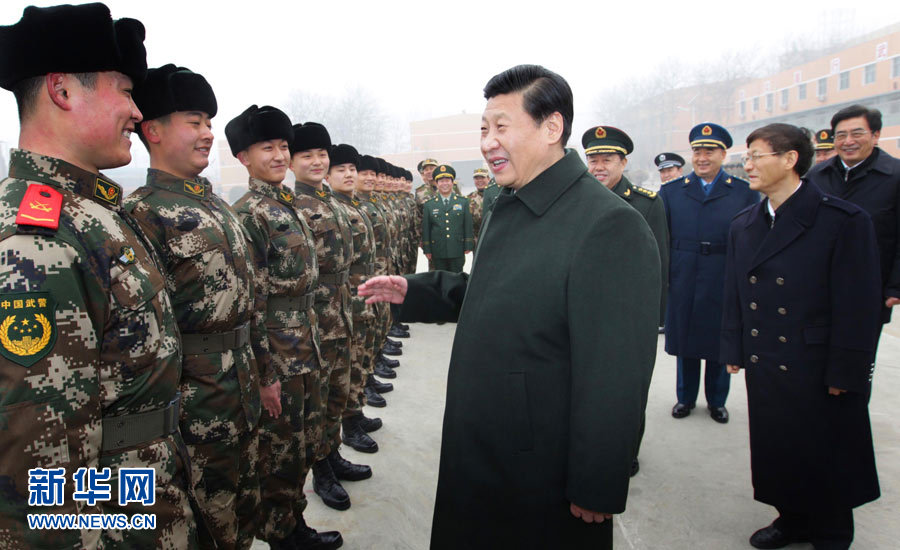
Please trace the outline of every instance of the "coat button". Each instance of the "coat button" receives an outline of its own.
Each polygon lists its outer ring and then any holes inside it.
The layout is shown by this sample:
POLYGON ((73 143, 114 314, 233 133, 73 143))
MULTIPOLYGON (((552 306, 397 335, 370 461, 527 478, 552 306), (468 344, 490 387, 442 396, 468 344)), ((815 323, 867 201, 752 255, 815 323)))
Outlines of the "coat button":
POLYGON ((749 282, 752 284, 756 284, 758 280, 756 276, 754 275, 753 275, 749 277, 749 282))
POLYGON ((750 361, 753 363, 758 363, 759 359, 757 355, 751 355, 750 357, 750 361))
POLYGON ((751 332, 751 336, 756 337, 758 336, 759 332, 757 329, 752 329, 751 332))
POLYGON ((780 365, 779 368, 779 369, 783 371, 787 371, 788 369, 788 367, 784 365, 780 365))
POLYGON ((784 285, 784 278, 780 277, 779 277, 777 278, 776 279, 776 284, 779 285, 784 285))
POLYGON ((778 313, 782 315, 786 315, 787 313, 787 312, 786 308, 782 307, 781 307, 779 308, 778 309, 778 313))
POLYGON ((779 336, 778 340, 782 343, 787 343, 787 338, 784 336, 779 336))
POLYGON ((749 306, 751 310, 757 310, 758 307, 756 302, 751 302, 749 306))

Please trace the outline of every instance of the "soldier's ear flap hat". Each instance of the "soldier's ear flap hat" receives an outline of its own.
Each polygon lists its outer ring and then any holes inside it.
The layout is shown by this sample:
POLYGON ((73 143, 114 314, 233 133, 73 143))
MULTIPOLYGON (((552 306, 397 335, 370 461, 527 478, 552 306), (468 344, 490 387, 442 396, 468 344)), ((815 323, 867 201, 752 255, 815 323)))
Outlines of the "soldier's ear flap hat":
POLYGON ((338 144, 333 146, 329 152, 330 164, 333 167, 342 164, 351 163, 360 170, 360 156, 358 152, 353 146, 346 144, 338 144))
POLYGON ((625 132, 617 128, 610 126, 597 126, 588 130, 583 134, 582 143, 586 155, 616 153, 624 155, 628 155, 633 151, 634 147, 632 140, 625 132))
POLYGON ((252 105, 242 113, 230 121, 225 128, 225 134, 234 157, 255 143, 275 139, 283 139, 290 143, 293 135, 290 119, 284 112, 274 107, 252 105))
POLYGON ((383 174, 387 175, 389 173, 388 171, 387 162, 379 157, 375 158, 377 164, 376 173, 379 174, 383 174))
POLYGON ((654 158, 654 162, 659 170, 661 170, 672 167, 684 167, 685 161, 681 156, 674 153, 666 152, 658 155, 654 158))
POLYGON ((437 166, 433 174, 433 178, 436 182, 441 179, 446 178, 456 179, 456 173, 452 166, 444 164, 441 165, 437 166))
POLYGON ((293 142, 290 151, 292 155, 298 152, 314 149, 324 149, 327 151, 331 149, 332 144, 330 136, 326 128, 321 124, 314 122, 307 122, 303 124, 295 124, 293 127, 293 142))
POLYGON ((696 125, 689 133, 690 146, 693 148, 721 148, 726 150, 730 148, 733 142, 730 133, 723 127, 717 124, 707 122, 696 125))
POLYGON ((137 87, 134 92, 134 99, 145 120, 151 120, 180 111, 198 111, 206 113, 211 118, 217 114, 217 101, 212 88, 203 76, 183 67, 178 67, 173 64, 168 64, 158 68, 150 69, 143 84, 137 87))
POLYGON ((358 171, 364 171, 369 170, 377 172, 377 162, 375 158, 369 155, 361 155, 359 160, 358 171))
POLYGON ((144 47, 145 29, 140 21, 127 18, 113 20, 108 7, 101 3, 79 5, 62 5, 43 8, 32 6, 26 7, 20 20, 12 26, 0 26, 0 51, 4 52, 0 59, 0 86, 10 91, 22 80, 54 72, 67 73, 87 73, 109 71, 117 71, 130 77, 135 85, 143 82, 147 72, 146 51, 144 47))

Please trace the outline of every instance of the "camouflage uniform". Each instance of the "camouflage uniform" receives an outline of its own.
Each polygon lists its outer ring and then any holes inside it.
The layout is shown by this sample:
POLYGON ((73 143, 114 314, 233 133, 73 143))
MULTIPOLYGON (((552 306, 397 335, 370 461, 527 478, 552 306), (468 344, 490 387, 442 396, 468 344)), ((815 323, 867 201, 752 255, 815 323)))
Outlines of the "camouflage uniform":
POLYGON ((320 380, 323 395, 326 401, 325 429, 320 448, 316 452, 316 460, 321 460, 340 445, 340 433, 342 414, 347 404, 350 381, 352 322, 350 303, 349 269, 352 261, 353 245, 350 224, 345 211, 326 187, 320 190, 297 181, 295 185, 295 207, 308 223, 315 239, 316 254, 320 270, 319 282, 316 292, 315 309, 318 316, 323 363, 320 380))
POLYGON ((262 502, 258 534, 264 540, 286 539, 293 531, 306 506, 303 486, 315 449, 311 432, 321 439, 323 408, 318 386, 320 362, 317 316, 311 304, 319 273, 313 238, 307 225, 293 208, 294 194, 285 189, 251 178, 248 192, 233 205, 248 233, 254 262, 255 316, 251 331, 251 341, 260 370, 261 385, 268 386, 280 380, 282 412, 277 419, 265 412, 260 419, 260 477, 262 502))
POLYGON ((409 193, 403 193, 402 197, 410 214, 408 231, 410 242, 408 250, 405 273, 415 273, 416 269, 420 239, 419 233, 421 229, 418 206, 413 196, 409 193))
POLYGON ((183 367, 180 385, 182 400, 180 427, 191 458, 192 482, 201 512, 219 548, 249 548, 253 541, 259 500, 257 423, 260 415, 259 380, 249 341, 249 326, 253 311, 252 259, 241 224, 232 208, 212 192, 212 185, 204 178, 187 180, 150 168, 146 184, 126 198, 123 206, 139 223, 165 266, 166 286, 174 304, 175 314, 182 335, 183 367))
POLYGON ((479 236, 483 218, 483 190, 476 190, 465 197, 469 200, 469 208, 472 216, 473 224, 474 243, 477 245, 477 241, 479 236))
POLYGON ((357 286, 375 274, 375 238, 374 229, 360 201, 340 193, 334 193, 347 212, 352 234, 353 246, 352 263, 350 267, 351 309, 353 324, 353 333, 351 351, 351 363, 350 384, 347 405, 342 418, 358 415, 362 413, 362 408, 365 404, 364 387, 368 374, 368 348, 374 340, 373 323, 375 319, 374 307, 365 303, 365 298, 357 295, 357 286))
POLYGON ((11 150, 9 177, 0 183, 0 408, 2 430, 0 487, 0 548, 191 548, 197 545, 195 518, 190 506, 184 444, 177 430, 178 384, 181 373, 181 348, 174 312, 155 258, 136 222, 120 207, 121 188, 103 175, 88 172, 61 160, 22 150, 11 150), (155 505, 146 507, 137 503, 119 505, 117 496, 93 506, 73 499, 72 474, 79 468, 110 468, 112 476, 108 483, 115 494, 122 466, 155 469, 155 505), (25 513, 101 513, 156 513, 156 530, 29 530, 25 521, 25 513), (28 469, 65 467, 66 482, 63 505, 50 507, 28 506, 28 469), (30 317, 43 328, 41 333, 15 340, 14 335, 30 317), (58 217, 58 229, 37 226, 58 217), (136 424, 134 413, 146 413, 136 424), (60 196, 62 208, 52 202, 60 196))
MULTIPOLYGON (((370 192, 357 194, 361 203, 365 208, 374 230, 376 247, 375 252, 375 275, 390 275, 390 259, 391 237, 389 219, 379 198, 378 193, 370 192)), ((373 340, 370 349, 371 356, 370 361, 369 373, 373 373, 375 356, 382 347, 390 327, 390 312, 389 305, 385 303, 377 303, 375 309, 375 319, 373 323, 373 340)))

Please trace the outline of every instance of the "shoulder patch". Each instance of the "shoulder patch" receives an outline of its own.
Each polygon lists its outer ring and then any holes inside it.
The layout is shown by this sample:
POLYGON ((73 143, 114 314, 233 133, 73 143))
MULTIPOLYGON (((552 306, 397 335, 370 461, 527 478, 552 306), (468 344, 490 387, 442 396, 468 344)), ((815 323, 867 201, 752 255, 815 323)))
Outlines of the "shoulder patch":
POLYGON ((57 230, 61 213, 62 199, 62 194, 51 186, 38 184, 30 184, 26 190, 18 211, 16 219, 16 224, 42 227, 57 230))
POLYGON ((28 368, 44 357, 53 349, 57 336, 55 317, 56 302, 50 292, 29 292, 25 293, 0 293, 0 355, 21 366, 28 368))
POLYGON ((121 195, 121 187, 115 183, 103 179, 98 177, 95 182, 93 193, 94 197, 108 204, 114 205, 118 206, 121 195))
POLYGON ((290 192, 283 189, 279 191, 278 195, 280 201, 288 205, 292 205, 294 200, 294 195, 290 192))
POLYGON ((652 199, 656 198, 657 192, 652 191, 638 186, 634 186, 634 191, 639 194, 652 199))
POLYGON ((190 195, 200 198, 205 198, 206 192, 205 194, 206 188, 202 183, 194 182, 187 180, 183 180, 183 187, 185 192, 190 195))

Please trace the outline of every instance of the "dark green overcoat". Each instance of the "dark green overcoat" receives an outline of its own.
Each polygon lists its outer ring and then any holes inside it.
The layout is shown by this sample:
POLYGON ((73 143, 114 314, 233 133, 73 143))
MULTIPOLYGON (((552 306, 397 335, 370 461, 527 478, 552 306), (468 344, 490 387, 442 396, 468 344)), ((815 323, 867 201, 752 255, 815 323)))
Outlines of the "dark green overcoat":
POLYGON ((448 204, 444 204, 441 196, 437 194, 423 205, 423 224, 422 228, 423 250, 425 254, 431 254, 434 259, 457 258, 464 257, 466 252, 473 250, 474 246, 473 229, 473 222, 468 199, 456 194, 451 194, 448 199, 448 204))
POLYGON ((570 501, 590 510, 616 514, 625 511, 630 472, 656 352, 660 278, 659 256, 651 230, 639 213, 595 181, 575 152, 571 152, 514 194, 504 188, 483 228, 471 275, 437 272, 408 276, 409 288, 400 319, 425 322, 458 320, 449 371, 439 475, 431 542, 432 549, 483 549, 612 548, 612 523, 587 524, 569 514, 570 501))

